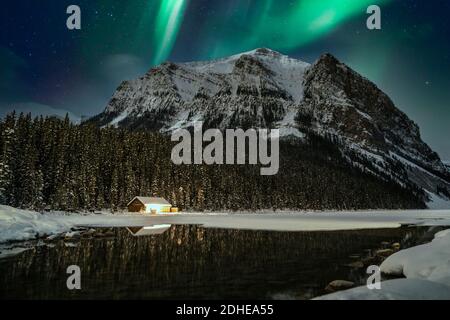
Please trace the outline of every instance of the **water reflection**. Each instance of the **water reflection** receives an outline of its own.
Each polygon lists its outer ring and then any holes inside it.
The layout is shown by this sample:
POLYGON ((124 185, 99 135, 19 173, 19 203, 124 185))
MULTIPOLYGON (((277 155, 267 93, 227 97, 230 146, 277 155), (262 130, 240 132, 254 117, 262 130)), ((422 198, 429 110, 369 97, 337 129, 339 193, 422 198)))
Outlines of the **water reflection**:
POLYGON ((249 298, 258 299, 284 297, 309 298, 323 293, 323 288, 334 279, 346 279, 361 283, 366 280, 363 270, 350 268, 345 265, 374 248, 379 248, 381 242, 400 242, 402 247, 413 245, 423 240, 428 228, 407 228, 375 230, 322 232, 284 232, 206 229, 199 226, 165 226, 156 231, 161 234, 135 237, 147 229, 110 229, 114 236, 103 238, 80 238, 73 246, 69 246, 62 240, 52 243, 53 247, 39 246, 15 256, 0 260, 0 298, 66 299, 75 298, 85 299, 90 298, 136 299, 151 298, 197 298, 204 299, 227 298, 241 299, 249 298), (82 274, 82 291, 69 291, 66 287, 66 267, 74 264, 80 266, 82 274))
POLYGON ((170 224, 163 224, 159 225, 156 225, 140 227, 127 227, 126 229, 134 236, 141 236, 158 235, 163 233, 168 230, 171 226, 170 224))

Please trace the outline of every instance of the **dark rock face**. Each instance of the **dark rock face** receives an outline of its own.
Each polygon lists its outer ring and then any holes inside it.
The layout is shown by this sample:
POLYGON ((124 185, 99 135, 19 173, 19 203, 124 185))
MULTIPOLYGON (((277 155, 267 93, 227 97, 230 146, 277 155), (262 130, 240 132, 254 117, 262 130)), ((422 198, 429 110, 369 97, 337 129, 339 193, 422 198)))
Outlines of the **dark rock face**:
POLYGON ((332 128, 343 135, 363 144, 365 143, 383 150, 395 149, 396 152, 412 161, 433 166, 438 170, 444 169, 437 154, 430 149, 421 139, 418 126, 402 112, 396 108, 390 98, 368 80, 364 78, 329 54, 321 57, 307 73, 305 77, 305 98, 302 104, 312 111, 321 124, 332 128), (329 116, 327 121, 320 121, 325 115, 329 116))
MULTIPOLYGON (((331 55, 325 54, 306 72, 305 77, 304 99, 301 103, 302 112, 310 115, 313 120, 313 126, 318 131, 325 131, 344 139, 347 145, 354 145, 376 156, 380 156, 387 161, 397 163, 407 167, 406 179, 399 177, 403 182, 411 181, 423 187, 430 192, 435 193, 440 183, 448 186, 449 176, 448 170, 440 160, 439 156, 425 143, 421 139, 418 125, 408 118, 406 114, 396 108, 391 99, 374 84, 354 71, 331 55)), ((396 168, 391 166, 383 169, 391 175, 395 175, 396 168)))
POLYGON ((323 55, 312 65, 288 57, 265 48, 213 61, 185 63, 165 63, 152 69, 140 79, 122 82, 104 111, 90 120, 100 126, 111 125, 137 129, 147 129, 165 132, 192 126, 193 121, 203 120, 205 127, 224 128, 279 128, 282 137, 297 139, 300 143, 308 132, 327 137, 332 137, 348 160, 349 164, 386 180, 391 180, 401 185, 415 185, 431 193, 445 195, 444 189, 450 190, 450 173, 437 154, 421 139, 418 126, 404 113, 395 107, 391 99, 374 84, 329 54, 323 55))

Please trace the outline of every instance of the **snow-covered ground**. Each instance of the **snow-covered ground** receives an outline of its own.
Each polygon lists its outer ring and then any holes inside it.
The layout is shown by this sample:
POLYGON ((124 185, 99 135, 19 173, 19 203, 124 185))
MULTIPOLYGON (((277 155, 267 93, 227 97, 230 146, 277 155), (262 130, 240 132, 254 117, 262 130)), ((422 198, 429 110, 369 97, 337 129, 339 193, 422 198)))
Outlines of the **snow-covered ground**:
POLYGON ((409 279, 417 279, 428 280, 444 284, 450 287, 450 228, 436 234, 432 242, 400 251, 389 257, 381 264, 381 271, 387 274, 400 276, 404 275, 409 279))
POLYGON ((0 205, 0 242, 26 240, 33 239, 44 234, 48 235, 60 233, 69 230, 73 225, 73 223, 61 215, 43 215, 33 211, 16 209, 8 206, 0 205))
POLYGON ((331 294, 316 298, 313 300, 446 300, 450 299, 450 287, 439 283, 426 280, 412 279, 396 279, 382 282, 382 286, 380 290, 370 290, 365 286, 355 288, 331 294))
MULTIPOLYGON (((0 241, 6 254, 16 254, 22 252, 23 248, 12 246, 5 242, 28 240, 44 235, 52 235, 68 232, 74 227, 106 227, 149 226, 159 224, 200 224, 207 228, 227 228, 284 231, 314 231, 387 228, 396 228, 403 224, 426 226, 450 226, 450 210, 349 211, 345 212, 293 212, 289 211, 252 213, 183 213, 170 215, 146 216, 135 214, 68 214, 61 212, 41 214, 36 212, 0 205, 0 241)), ((387 258, 381 266, 382 272, 394 275, 405 275, 406 279, 383 281, 381 290, 370 290, 364 286, 321 297, 318 299, 450 299, 450 229, 437 233, 431 243, 400 251, 387 258)))

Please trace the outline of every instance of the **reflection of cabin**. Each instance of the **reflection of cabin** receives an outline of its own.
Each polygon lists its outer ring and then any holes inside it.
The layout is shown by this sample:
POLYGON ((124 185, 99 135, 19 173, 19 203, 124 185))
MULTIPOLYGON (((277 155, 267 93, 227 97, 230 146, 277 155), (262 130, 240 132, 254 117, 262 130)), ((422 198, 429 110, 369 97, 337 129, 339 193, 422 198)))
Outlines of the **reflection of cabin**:
POLYGON ((135 196, 127 205, 129 212, 150 213, 154 214, 167 213, 171 212, 172 205, 167 201, 163 198, 155 197, 147 197, 135 196))
POLYGON ((160 224, 162 225, 157 225, 141 227, 127 227, 127 230, 134 236, 141 236, 158 235, 163 233, 168 230, 171 226, 170 224, 160 224))

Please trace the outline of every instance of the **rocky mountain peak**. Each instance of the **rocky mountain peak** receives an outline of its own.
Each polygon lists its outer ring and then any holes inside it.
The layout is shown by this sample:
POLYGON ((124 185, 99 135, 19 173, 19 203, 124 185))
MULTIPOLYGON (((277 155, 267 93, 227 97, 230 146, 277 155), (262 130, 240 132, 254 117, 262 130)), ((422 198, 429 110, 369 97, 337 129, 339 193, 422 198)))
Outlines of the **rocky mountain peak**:
POLYGON ((273 50, 269 48, 261 47, 263 48, 258 48, 254 50, 255 53, 263 55, 272 56, 278 57, 282 55, 281 53, 273 50))
MULTIPOLYGON (((192 125, 194 121, 202 120, 208 126, 223 129, 227 128, 272 127, 279 128, 282 137, 291 137, 301 142, 308 132, 327 137, 331 135, 340 142, 343 154, 355 154, 373 163, 369 171, 378 176, 394 180, 400 184, 413 183, 432 193, 442 184, 449 187, 450 175, 436 153, 421 140, 419 128, 406 114, 398 109, 387 95, 373 83, 330 54, 324 54, 312 65, 266 48, 261 48, 215 60, 183 63, 167 62, 153 68, 140 78, 122 83, 103 112, 91 120, 101 126, 110 125, 167 132, 192 125), (398 166, 410 169, 397 175, 398 166)), ((367 164, 353 159, 351 164, 359 167, 367 164)))
POLYGON ((319 58, 314 64, 320 65, 319 64, 331 66, 335 66, 342 63, 335 57, 335 56, 330 53, 323 53, 319 58))
POLYGON ((416 123, 409 119, 405 113, 396 108, 392 100, 373 83, 356 72, 330 54, 325 54, 305 73, 305 99, 303 103, 317 115, 328 115, 326 124, 342 134, 362 144, 366 143, 384 149, 396 148, 398 153, 408 157, 412 156, 416 160, 426 162, 435 161, 440 162, 436 154, 421 140, 419 128, 416 123))
POLYGON ((262 75, 260 76, 266 75, 268 76, 273 75, 273 72, 258 59, 252 55, 244 54, 238 58, 234 63, 233 73, 240 73, 252 75, 257 75, 255 76, 262 75))

